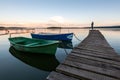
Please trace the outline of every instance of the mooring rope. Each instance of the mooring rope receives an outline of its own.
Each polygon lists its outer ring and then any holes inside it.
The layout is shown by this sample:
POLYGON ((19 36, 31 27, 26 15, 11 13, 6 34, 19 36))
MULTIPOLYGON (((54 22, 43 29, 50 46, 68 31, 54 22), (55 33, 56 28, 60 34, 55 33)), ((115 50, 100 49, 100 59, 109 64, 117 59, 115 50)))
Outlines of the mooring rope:
POLYGON ((73 34, 78 41, 81 41, 74 33, 73 34))
POLYGON ((65 48, 65 46, 64 42, 61 41, 59 42, 64 44, 62 45, 65 53, 67 56, 69 54, 65 48))
POLYGON ((68 53, 66 49, 64 47, 64 52, 65 50, 66 55, 68 55, 68 53))

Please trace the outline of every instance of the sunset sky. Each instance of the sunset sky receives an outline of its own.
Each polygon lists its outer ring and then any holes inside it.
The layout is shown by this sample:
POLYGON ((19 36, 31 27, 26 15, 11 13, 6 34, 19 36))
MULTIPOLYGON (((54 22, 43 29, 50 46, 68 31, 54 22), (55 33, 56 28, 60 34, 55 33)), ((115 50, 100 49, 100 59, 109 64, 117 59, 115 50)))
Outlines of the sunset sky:
POLYGON ((64 24, 69 23, 77 24, 81 24, 82 26, 86 26, 90 24, 93 20, 94 21, 96 26, 111 25, 120 25, 120 0, 0 0, 0 24, 6 23, 13 24, 27 24, 32 23, 36 24, 41 23, 47 23, 56 22, 64 24))

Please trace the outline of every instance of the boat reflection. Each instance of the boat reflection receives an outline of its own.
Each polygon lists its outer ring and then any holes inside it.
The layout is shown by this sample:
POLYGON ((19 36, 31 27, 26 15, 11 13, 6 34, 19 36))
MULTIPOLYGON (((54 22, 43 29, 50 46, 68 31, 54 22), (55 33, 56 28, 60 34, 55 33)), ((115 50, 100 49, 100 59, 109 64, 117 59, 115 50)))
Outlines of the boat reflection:
POLYGON ((9 49, 9 52, 15 57, 25 63, 29 65, 37 68, 41 70, 47 71, 51 71, 55 70, 55 69, 59 64, 59 63, 55 56, 53 55, 39 54, 24 53, 16 50, 15 51, 14 47, 11 46, 9 49))
POLYGON ((73 46, 71 41, 61 41, 58 46, 60 48, 69 49, 73 49, 73 46))

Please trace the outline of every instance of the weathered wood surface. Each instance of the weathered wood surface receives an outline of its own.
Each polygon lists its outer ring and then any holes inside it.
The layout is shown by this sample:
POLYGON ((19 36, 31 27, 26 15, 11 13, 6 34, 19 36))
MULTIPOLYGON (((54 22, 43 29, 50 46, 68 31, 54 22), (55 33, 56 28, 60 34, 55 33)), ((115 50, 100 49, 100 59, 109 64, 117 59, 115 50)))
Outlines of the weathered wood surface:
POLYGON ((78 46, 73 49, 71 53, 67 56, 64 62, 59 65, 56 69, 56 71, 50 73, 50 75, 46 78, 49 80, 120 80, 120 55, 118 55, 115 51, 109 44, 101 33, 97 30, 90 30, 89 34, 78 46))
POLYGON ((50 80, 80 80, 72 77, 70 77, 69 76, 56 72, 51 72, 51 73, 47 78, 50 80))

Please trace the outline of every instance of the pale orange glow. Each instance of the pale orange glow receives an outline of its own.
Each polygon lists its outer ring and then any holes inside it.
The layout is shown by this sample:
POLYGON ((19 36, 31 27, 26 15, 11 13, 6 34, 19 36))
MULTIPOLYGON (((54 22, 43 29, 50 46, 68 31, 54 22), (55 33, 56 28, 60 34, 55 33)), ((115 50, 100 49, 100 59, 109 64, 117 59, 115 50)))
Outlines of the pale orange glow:
MULTIPOLYGON (((42 23, 32 23, 34 22, 30 23, 27 23, 23 22, 25 23, 21 22, 22 23, 18 22, 20 23, 16 22, 0 22, 0 26, 9 27, 90 27, 91 26, 91 22, 81 23, 77 24, 79 23, 51 23, 47 22, 45 23, 46 22, 42 23)), ((109 26, 120 25, 120 22, 114 22, 116 21, 111 22, 113 21, 109 22, 106 22, 102 21, 104 22, 99 22, 95 21, 94 24, 94 26, 109 26)))

